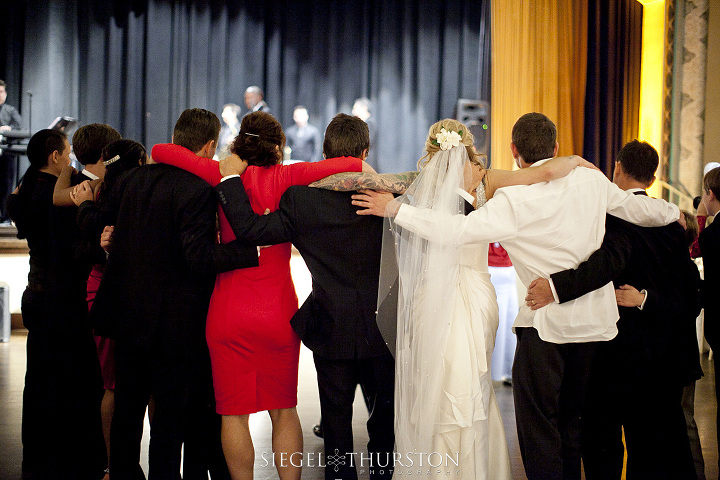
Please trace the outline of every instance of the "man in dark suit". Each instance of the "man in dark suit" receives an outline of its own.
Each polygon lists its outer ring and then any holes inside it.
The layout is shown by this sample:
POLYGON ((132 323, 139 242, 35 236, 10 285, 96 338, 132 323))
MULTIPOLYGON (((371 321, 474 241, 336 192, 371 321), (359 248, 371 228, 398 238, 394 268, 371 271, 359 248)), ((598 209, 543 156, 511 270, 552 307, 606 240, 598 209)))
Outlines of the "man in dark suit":
MULTIPOLYGON (((717 300, 717 296, 720 291, 720 223, 717 219, 701 232, 699 238, 699 244, 703 259, 704 274, 703 291, 703 305, 705 312, 705 337, 715 354, 713 358, 715 369, 715 386, 716 398, 720 398, 720 382, 718 382, 718 370, 720 364, 717 353, 720 353, 720 305, 717 300)), ((709 171, 704 177, 702 201, 709 215, 714 216, 720 211, 720 168, 716 168, 709 171)), ((718 416, 718 426, 720 426, 720 416, 718 416)), ((720 439, 720 427, 717 434, 720 439)))
MULTIPOLYGON (((139 465, 139 453, 145 409, 151 394, 155 402, 149 453, 150 478, 180 479, 181 445, 185 442, 185 455, 198 452, 195 448, 219 447, 219 430, 204 433, 206 439, 198 440, 202 428, 219 425, 219 418, 209 420, 205 417, 212 393, 209 358, 205 337, 205 320, 216 273, 238 268, 258 266, 256 247, 240 247, 237 243, 215 245, 216 196, 206 182, 183 170, 167 165, 149 165, 132 171, 118 181, 108 201, 109 216, 116 219, 106 270, 92 309, 98 333, 115 339, 116 371, 115 411, 111 433, 110 471, 113 479, 144 478, 139 465)), ((190 109, 182 113, 175 126, 172 141, 210 159, 215 152, 220 126, 218 118, 211 112, 201 109, 190 109)), ((190 476, 186 465, 184 478, 206 478, 207 470, 190 476)), ((214 451, 222 458, 219 448, 214 451)))
MULTIPOLYGON (((313 291, 290 322, 307 347, 312 350, 317 372, 325 446, 325 479, 357 479, 356 465, 369 472, 371 479, 392 478, 394 362, 375 321, 382 241, 383 221, 377 217, 359 216, 351 203, 351 192, 339 192, 307 187, 292 187, 283 194, 278 211, 259 217, 252 210, 240 178, 225 179, 217 188, 226 215, 238 239, 257 244, 272 244, 291 241, 301 253, 312 275, 313 291), (370 461, 360 462, 360 455, 353 457, 352 406, 358 382, 362 386, 370 414, 368 424, 370 461)), ((327 127, 324 143, 325 157, 350 156, 365 158, 368 147, 368 126, 356 117, 339 113, 327 127)))
MULTIPOLYGON (((627 449, 627 479, 696 479, 681 403, 682 388, 701 376, 694 320, 699 312, 698 294, 699 272, 689 256, 682 228, 677 222, 664 227, 642 228, 608 215, 606 221, 606 231, 602 246, 577 268, 550 275, 559 303, 577 298, 614 280, 620 315, 617 337, 607 342, 599 342, 590 372, 587 401, 582 422, 582 453, 586 477, 591 479, 620 479, 623 465, 623 427, 627 449)), ((613 180, 622 189, 640 195, 653 183, 659 155, 651 145, 636 140, 625 145, 618 154, 613 180)), ((529 290, 528 305, 535 310, 554 300, 548 280, 536 280, 529 290)))

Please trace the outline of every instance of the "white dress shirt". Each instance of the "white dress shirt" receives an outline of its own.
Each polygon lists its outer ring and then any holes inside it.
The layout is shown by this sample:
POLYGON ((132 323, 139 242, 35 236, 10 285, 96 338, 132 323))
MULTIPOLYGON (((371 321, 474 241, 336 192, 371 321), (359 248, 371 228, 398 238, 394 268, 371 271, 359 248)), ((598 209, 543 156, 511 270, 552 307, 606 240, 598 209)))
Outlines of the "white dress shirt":
MULTIPOLYGON (((662 200, 626 193, 612 183, 599 171, 587 168, 576 168, 568 175, 559 179, 527 186, 515 186, 498 189, 492 198, 481 208, 467 215, 445 215, 407 205, 401 206, 395 219, 397 224, 434 241, 450 244, 501 242, 507 251, 521 281, 527 287, 537 277, 549 278, 550 274, 577 266, 601 245, 605 231, 605 214, 609 213, 628 221, 644 226, 663 226, 679 219, 679 208, 662 200)), ((542 340, 554 343, 566 343, 610 340, 617 335, 616 323, 619 317, 612 282, 603 287, 562 305, 554 303, 535 311, 523 304, 513 326, 536 328, 542 340)), ((533 165, 540 165, 548 160, 542 160, 533 165)))

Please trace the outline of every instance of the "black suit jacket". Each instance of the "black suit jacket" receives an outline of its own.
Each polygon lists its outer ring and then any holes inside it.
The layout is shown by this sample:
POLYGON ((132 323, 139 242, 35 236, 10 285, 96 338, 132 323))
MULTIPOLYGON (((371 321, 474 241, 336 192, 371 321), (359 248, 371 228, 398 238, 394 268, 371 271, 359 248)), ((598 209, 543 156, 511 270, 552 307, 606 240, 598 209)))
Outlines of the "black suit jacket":
POLYGON ((240 247, 236 242, 225 245, 216 245, 215 220, 217 200, 211 187, 201 179, 180 169, 165 165, 149 165, 130 171, 118 180, 107 201, 109 224, 115 217, 113 238, 105 273, 91 311, 99 334, 127 341, 141 348, 150 349, 163 345, 164 350, 191 354, 192 350, 205 348, 205 320, 216 272, 258 265, 256 247, 240 247))
POLYGON ((720 292, 720 221, 716 220, 701 232, 699 239, 699 243, 702 255, 704 271, 703 292, 703 306, 705 310, 705 336, 708 342, 714 351, 720 351, 720 304, 717 299, 716 295, 720 292))
POLYGON ((388 354, 388 349, 379 331, 375 319, 382 240, 383 218, 356 215, 357 208, 351 204, 351 192, 339 192, 300 186, 290 187, 282 196, 278 211, 260 217, 252 210, 241 179, 233 178, 220 183, 216 188, 226 216, 238 239, 257 244, 273 244, 291 241, 302 255, 313 278, 312 292, 292 319, 291 324, 306 346, 322 357, 334 359, 368 358, 388 354))
POLYGON ((576 269, 550 275, 561 303, 579 297, 613 280, 616 288, 627 283, 639 290, 647 289, 647 298, 643 310, 633 307, 619 307, 618 336, 609 342, 603 342, 604 356, 612 376, 622 371, 623 379, 632 382, 642 379, 663 377, 684 385, 701 376, 695 324, 695 320, 699 312, 699 272, 690 258, 682 227, 677 223, 655 228, 643 228, 609 215, 606 218, 606 233, 601 247, 576 269))

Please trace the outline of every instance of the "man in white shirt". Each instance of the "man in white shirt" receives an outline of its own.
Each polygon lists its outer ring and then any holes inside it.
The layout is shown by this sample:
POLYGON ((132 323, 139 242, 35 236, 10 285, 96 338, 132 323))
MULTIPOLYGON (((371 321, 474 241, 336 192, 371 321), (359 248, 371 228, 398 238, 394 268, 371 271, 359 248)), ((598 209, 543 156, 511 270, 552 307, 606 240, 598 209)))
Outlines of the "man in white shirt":
MULTIPOLYGON (((395 223, 433 240, 453 244, 501 242, 507 251, 520 279, 526 287, 538 276, 546 278, 558 268, 574 268, 600 246, 605 232, 605 213, 611 213, 626 220, 646 226, 660 226, 676 221, 680 214, 677 207, 666 202, 623 192, 600 172, 581 167, 558 180, 527 186, 515 186, 498 189, 486 205, 467 216, 434 215, 432 211, 394 203, 389 208, 389 214, 396 210, 395 223)), ((612 284, 608 284, 570 303, 549 305, 534 312, 523 304, 514 324, 518 341, 513 373, 513 385, 519 442, 528 479, 581 479, 579 423, 584 397, 588 367, 594 351, 593 342, 611 340, 617 333, 616 321, 619 317, 612 284)), ((556 127, 545 115, 530 113, 521 117, 513 127, 511 148, 519 168, 527 168, 541 164, 557 153, 556 127)), ((355 205, 371 207, 370 213, 382 211, 390 200, 387 196, 369 193, 353 197, 355 205)))

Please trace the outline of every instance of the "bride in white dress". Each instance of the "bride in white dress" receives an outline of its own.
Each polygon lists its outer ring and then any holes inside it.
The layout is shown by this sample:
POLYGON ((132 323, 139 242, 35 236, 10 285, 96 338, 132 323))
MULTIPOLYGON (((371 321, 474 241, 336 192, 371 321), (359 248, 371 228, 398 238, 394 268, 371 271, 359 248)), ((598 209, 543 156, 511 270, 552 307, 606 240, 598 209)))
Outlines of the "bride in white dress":
MULTIPOLYGON (((398 226, 390 219, 390 229, 386 229, 383 256, 389 259, 396 255, 398 271, 394 275, 383 269, 380 285, 391 285, 395 275, 399 276, 397 319, 395 403, 395 425, 396 447, 395 478, 418 473, 455 478, 503 480, 511 478, 509 458, 503 425, 490 376, 491 359, 498 322, 498 308, 487 266, 488 245, 444 246, 439 240, 444 232, 435 232, 437 238, 427 240, 398 226)), ((564 176, 577 165, 591 165, 578 157, 564 157, 549 161, 547 170, 540 167, 515 171, 485 170, 482 157, 474 150, 472 133, 458 121, 447 119, 432 125, 425 147, 427 154, 420 162, 421 172, 404 195, 396 201, 452 214, 465 213, 467 200, 477 209, 501 186, 534 183, 564 176)), ((353 196, 355 205, 369 207, 365 214, 384 214, 384 207, 392 197, 372 191, 353 196)))

